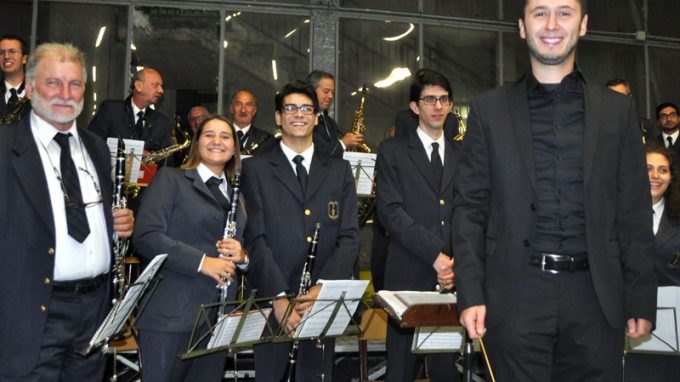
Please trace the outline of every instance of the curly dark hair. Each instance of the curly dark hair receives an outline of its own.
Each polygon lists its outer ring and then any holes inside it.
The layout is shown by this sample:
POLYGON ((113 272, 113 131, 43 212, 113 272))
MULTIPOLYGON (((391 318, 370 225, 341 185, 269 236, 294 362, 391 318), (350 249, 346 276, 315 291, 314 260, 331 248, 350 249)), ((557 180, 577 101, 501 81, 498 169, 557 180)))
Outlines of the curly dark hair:
POLYGON ((680 181, 674 180, 677 175, 680 179, 680 175, 673 151, 665 147, 662 143, 654 141, 655 142, 648 142, 645 146, 645 153, 648 154, 654 153, 662 155, 668 159, 671 177, 671 181, 667 189, 664 194, 665 204, 665 208, 668 209, 669 215, 673 220, 680 220, 680 181))

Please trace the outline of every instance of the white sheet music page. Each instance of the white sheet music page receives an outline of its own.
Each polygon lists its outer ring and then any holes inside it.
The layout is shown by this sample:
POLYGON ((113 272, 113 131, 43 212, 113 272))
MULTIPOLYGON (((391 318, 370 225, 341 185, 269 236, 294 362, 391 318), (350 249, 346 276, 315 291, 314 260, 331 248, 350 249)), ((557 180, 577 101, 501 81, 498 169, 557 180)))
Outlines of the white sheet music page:
POLYGON ((267 320, 271 312, 271 308, 263 309, 261 314, 257 309, 249 312, 243 326, 237 339, 233 339, 239 322, 242 316, 242 313, 227 314, 219 318, 210 340, 207 346, 207 349, 217 348, 230 345, 232 341, 236 344, 239 343, 253 342, 259 340, 267 320))
POLYGON ((394 291, 380 290, 377 294, 388 306, 400 319, 402 318, 404 313, 409 306, 396 296, 397 293, 405 293, 408 291, 394 291))
POLYGON ((294 338, 307 338, 320 336, 323 330, 330 319, 336 305, 336 301, 344 294, 345 306, 341 306, 332 324, 329 329, 325 334, 327 336, 337 336, 342 334, 349 323, 352 315, 355 311, 368 285, 369 280, 319 280, 318 283, 323 285, 322 286, 316 301, 310 310, 303 315, 301 323, 298 327, 295 334, 294 338))
POLYGON ((373 153, 366 153, 345 151, 342 158, 350 162, 352 173, 355 178, 357 196, 370 196, 372 193, 373 183, 377 154, 373 153))
POLYGON ((680 354, 680 287, 674 286, 658 287, 657 298, 657 309, 656 328, 651 334, 635 340, 626 338, 632 351, 669 353, 676 354, 680 354))
MULTIPOLYGON (((130 174, 130 178, 124 181, 131 183, 136 183, 139 178, 143 176, 141 172, 141 160, 143 153, 145 142, 141 140, 123 139, 125 146, 126 162, 131 158, 133 158, 130 174)), ((118 138, 108 137, 107 142, 111 155, 111 165, 115 170, 115 163, 117 152, 118 138)), ((125 166, 131 166, 127 162, 125 166)))
POLYGON ((413 338, 412 351, 426 352, 431 351, 457 351, 461 348, 463 341, 463 336, 462 327, 422 327, 416 328, 416 332, 413 338))

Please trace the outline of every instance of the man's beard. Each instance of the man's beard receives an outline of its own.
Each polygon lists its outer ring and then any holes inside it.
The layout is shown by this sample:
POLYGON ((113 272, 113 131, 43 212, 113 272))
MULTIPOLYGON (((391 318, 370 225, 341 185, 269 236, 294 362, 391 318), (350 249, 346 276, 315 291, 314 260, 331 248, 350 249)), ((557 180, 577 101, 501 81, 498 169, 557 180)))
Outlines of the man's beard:
POLYGON ((33 91, 31 97, 31 106, 36 112, 38 114, 42 116, 46 119, 58 123, 67 123, 76 119, 80 114, 84 106, 84 102, 83 98, 79 103, 73 100, 62 100, 58 98, 55 98, 49 101, 43 99, 37 91, 33 91), (74 111, 70 114, 56 114, 51 111, 51 106, 58 103, 59 104, 66 104, 72 107, 74 111))
POLYGON ((661 125, 661 130, 666 133, 669 134, 671 134, 678 130, 678 124, 675 125, 671 127, 668 127, 661 125))
POLYGON ((576 48, 576 44, 574 41, 573 45, 569 46, 564 54, 560 55, 549 55, 541 54, 536 48, 533 44, 530 39, 527 39, 527 44, 529 51, 530 55, 536 59, 540 63, 546 65, 557 65, 561 64, 570 57, 576 48))

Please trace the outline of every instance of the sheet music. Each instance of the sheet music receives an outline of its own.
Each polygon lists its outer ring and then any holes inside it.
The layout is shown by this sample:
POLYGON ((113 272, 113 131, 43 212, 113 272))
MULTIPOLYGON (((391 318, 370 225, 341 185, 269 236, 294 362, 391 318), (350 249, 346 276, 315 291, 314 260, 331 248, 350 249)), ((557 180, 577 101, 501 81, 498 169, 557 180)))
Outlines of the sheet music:
POLYGON ((355 179, 357 196, 368 196, 372 195, 373 182, 377 155, 378 154, 372 153, 350 152, 346 151, 343 155, 343 159, 349 161, 351 166, 352 172, 355 179))
POLYGON ((402 318, 404 313, 408 307, 405 303, 396 296, 397 293, 404 293, 407 291, 399 292, 383 290, 380 290, 377 294, 381 297, 383 301, 387 304, 400 319, 402 318))
POLYGON ((323 330, 330 319, 338 299, 344 294, 345 306, 341 306, 331 326, 325 334, 327 336, 337 336, 342 334, 349 323, 352 315, 356 309, 368 285, 369 280, 319 280, 318 283, 323 285, 322 286, 316 301, 310 310, 303 315, 301 322, 296 331, 294 338, 303 338, 316 337, 320 336, 323 330))
MULTIPOLYGON (((131 157, 126 154, 132 154, 133 159, 129 179, 126 179, 126 182, 133 183, 137 183, 139 178, 143 177, 141 169, 141 160, 144 149, 144 141, 140 140, 123 139, 125 145, 126 161, 131 157)), ((115 169, 115 164, 117 152, 118 138, 108 137, 107 142, 111 155, 111 167, 115 169)), ((126 162, 126 166, 130 165, 126 162)))
POLYGON ((657 311, 656 328, 651 334, 638 339, 627 339, 629 345, 633 351, 656 352, 680 354, 680 287, 673 286, 667 287, 659 287, 657 294, 657 311))
POLYGON ((405 291, 394 292, 395 296, 405 304, 409 306, 419 304, 456 304, 457 300, 456 295, 452 293, 426 292, 405 291))
POLYGON ((251 310, 248 314, 239 334, 238 338, 234 338, 238 324, 242 317, 242 313, 235 313, 222 316, 217 323, 207 346, 207 349, 217 348, 227 346, 233 343, 238 343, 253 342, 259 340, 272 309, 268 308, 261 311, 257 310, 251 310))
POLYGON ((101 325, 95 333, 89 344, 90 348, 106 341, 115 334, 120 331, 125 321, 145 290, 147 284, 155 275, 167 256, 167 254, 162 254, 154 257, 139 277, 135 283, 131 284, 123 299, 116 304, 111 310, 101 325))
POLYGON ((431 351, 459 351, 463 342, 463 336, 462 327, 456 327, 449 326, 445 327, 417 327, 413 338, 412 351, 418 352, 431 351))

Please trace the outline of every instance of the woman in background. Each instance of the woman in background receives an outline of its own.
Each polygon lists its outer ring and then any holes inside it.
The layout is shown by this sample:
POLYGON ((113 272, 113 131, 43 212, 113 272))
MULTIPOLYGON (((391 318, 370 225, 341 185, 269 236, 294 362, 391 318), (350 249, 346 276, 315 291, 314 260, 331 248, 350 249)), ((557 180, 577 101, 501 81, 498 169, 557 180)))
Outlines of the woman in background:
POLYGON ((228 182, 240 168, 239 147, 234 129, 227 120, 218 115, 206 119, 198 128, 192 140, 188 159, 181 169, 166 167, 161 168, 143 198, 140 206, 133 243, 138 253, 149 260, 159 254, 169 254, 159 272, 161 281, 151 295, 137 322, 140 332, 139 341, 143 381, 221 381, 226 358, 223 352, 183 361, 176 357, 186 351, 200 305, 217 302, 220 290, 216 285, 223 285, 223 278, 230 279, 229 300, 235 300, 237 264, 244 264, 246 257, 241 241, 245 220, 244 210, 239 206, 235 238, 222 240, 229 203, 227 198, 231 190, 228 182))

